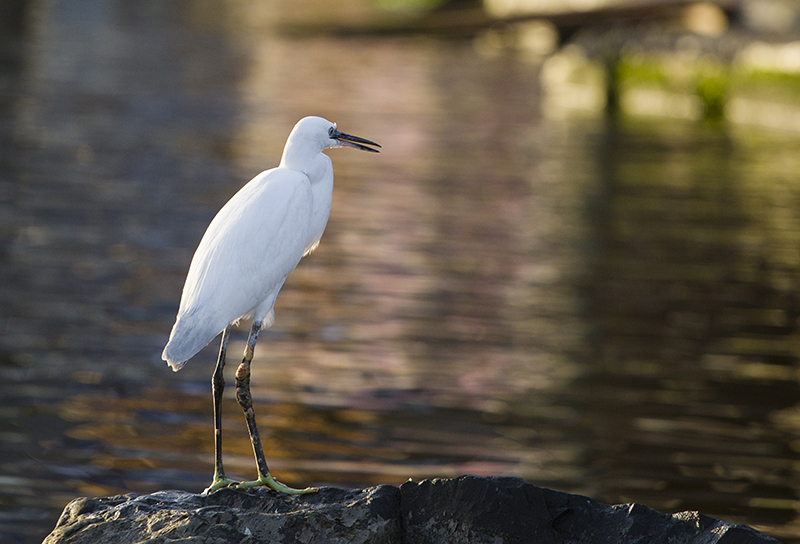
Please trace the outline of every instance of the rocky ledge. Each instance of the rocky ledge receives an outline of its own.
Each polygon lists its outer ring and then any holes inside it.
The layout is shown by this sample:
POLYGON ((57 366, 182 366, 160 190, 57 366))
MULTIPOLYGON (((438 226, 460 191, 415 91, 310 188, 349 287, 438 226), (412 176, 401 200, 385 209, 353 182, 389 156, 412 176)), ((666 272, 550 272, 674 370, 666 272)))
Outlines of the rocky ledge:
POLYGON ((437 479, 405 483, 400 487, 382 485, 358 491, 327 487, 314 494, 297 496, 281 495, 265 489, 241 491, 226 488, 206 496, 177 491, 161 491, 148 495, 127 494, 114 497, 76 499, 66 507, 55 529, 42 544, 115 543, 175 543, 240 544, 307 542, 344 543, 452 543, 623 544, 678 543, 713 544, 778 543, 773 539, 745 526, 726 523, 692 511, 668 515, 638 504, 609 506, 585 497, 541 488, 517 478, 464 476, 454 479, 437 479))

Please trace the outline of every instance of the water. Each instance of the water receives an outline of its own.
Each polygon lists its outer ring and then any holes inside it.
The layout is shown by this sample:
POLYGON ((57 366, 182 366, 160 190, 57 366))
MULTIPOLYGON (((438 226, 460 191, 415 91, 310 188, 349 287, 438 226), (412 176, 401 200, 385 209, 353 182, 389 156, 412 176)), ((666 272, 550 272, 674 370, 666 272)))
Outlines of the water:
MULTIPOLYGON (((303 115, 320 114, 338 122, 341 129, 382 143, 382 155, 331 150, 337 176, 331 220, 320 248, 291 275, 278 301, 276 325, 262 336, 253 369, 254 394, 268 462, 286 484, 361 486, 464 473, 519 476, 539 485, 585 494, 609 503, 637 501, 668 512, 693 509, 730 521, 750 524, 787 542, 799 542, 800 397, 797 362, 800 309, 800 140, 798 134, 660 120, 552 119, 543 113, 537 64, 509 55, 487 60, 476 54, 471 42, 389 37, 285 36, 275 29, 275 16, 245 2, 168 3, 98 1, 30 3, 25 23, 4 39, 0 83, 0 369, 0 533, 2 542, 39 542, 52 528, 64 504, 76 496, 205 488, 212 474, 211 375, 216 346, 211 345, 175 375, 160 360, 191 254, 214 213, 250 176, 277 163, 289 128, 303 115)), ((231 478, 252 478, 255 472, 243 419, 229 389, 224 406, 225 463, 231 478)), ((245 339, 240 330, 228 350, 234 359, 245 339)))

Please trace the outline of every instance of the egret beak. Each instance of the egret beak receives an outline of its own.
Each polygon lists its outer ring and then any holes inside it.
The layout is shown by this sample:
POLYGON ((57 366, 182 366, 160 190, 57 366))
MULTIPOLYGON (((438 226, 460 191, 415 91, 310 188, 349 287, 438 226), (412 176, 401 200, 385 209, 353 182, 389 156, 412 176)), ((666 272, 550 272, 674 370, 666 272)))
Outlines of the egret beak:
POLYGON ((335 130, 331 138, 337 140, 341 146, 351 147, 360 150, 378 153, 378 150, 361 144, 366 144, 380 148, 380 145, 372 141, 335 130))

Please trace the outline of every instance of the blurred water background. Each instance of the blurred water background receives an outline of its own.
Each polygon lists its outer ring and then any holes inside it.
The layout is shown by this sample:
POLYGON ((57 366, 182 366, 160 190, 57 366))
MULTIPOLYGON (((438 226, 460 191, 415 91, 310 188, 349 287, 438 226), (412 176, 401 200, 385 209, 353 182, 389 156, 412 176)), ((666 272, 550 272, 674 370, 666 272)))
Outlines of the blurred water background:
MULTIPOLYGON (((333 150, 336 180, 331 218, 320 248, 293 272, 277 302, 277 324, 262 335, 253 368, 253 389, 268 462, 278 478, 293 485, 361 486, 464 474, 515 476, 610 503, 636 501, 667 512, 694 509, 728 521, 746 523, 790 543, 800 541, 800 59, 791 12, 798 2, 704 4, 662 21, 610 24, 557 39, 560 27, 490 3, 450 12, 396 2, 70 0, 14 0, 0 12, 0 542, 37 543, 51 530, 64 506, 73 498, 174 488, 199 492, 210 482, 213 458, 210 379, 217 347, 214 342, 176 375, 160 360, 194 248, 217 209, 254 174, 277 164, 288 132, 299 118, 314 113, 338 122, 341 129, 382 143, 381 156, 333 150), (486 26, 491 13, 517 22, 486 26)), ((229 387, 224 407, 224 446, 228 476, 251 479, 255 468, 243 418, 229 387)), ((229 384, 246 334, 239 330, 232 340, 229 384)))

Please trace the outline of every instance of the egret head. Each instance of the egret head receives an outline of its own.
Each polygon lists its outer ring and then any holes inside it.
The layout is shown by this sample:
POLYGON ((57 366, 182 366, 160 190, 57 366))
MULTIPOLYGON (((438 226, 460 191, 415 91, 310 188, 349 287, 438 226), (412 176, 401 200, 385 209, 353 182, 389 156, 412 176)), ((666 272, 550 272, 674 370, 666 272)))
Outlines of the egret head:
POLYGON ((337 129, 337 125, 321 117, 310 116, 302 119, 295 125, 287 141, 287 147, 302 147, 315 154, 328 148, 349 147, 371 152, 378 152, 378 150, 368 146, 382 147, 375 142, 341 132, 337 129))

